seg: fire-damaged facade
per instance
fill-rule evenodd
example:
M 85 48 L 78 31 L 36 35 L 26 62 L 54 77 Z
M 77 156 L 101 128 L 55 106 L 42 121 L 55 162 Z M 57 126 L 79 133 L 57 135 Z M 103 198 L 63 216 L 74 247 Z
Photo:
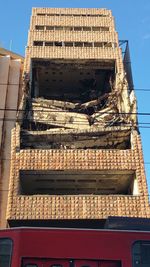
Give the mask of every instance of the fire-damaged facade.
M 68 226 L 86 221 L 92 221 L 103 222 L 110 216 L 149 217 L 149 206 L 141 143 L 136 114 L 137 110 L 132 78 L 128 41 L 118 41 L 118 36 L 115 30 L 114 19 L 110 11 L 105 9 L 33 8 L 25 61 L 23 83 L 23 96 L 18 113 L 18 121 L 12 133 L 12 159 L 9 194 L 7 213 L 7 219 L 9 226 L 28 225 L 41 226 L 62 225 L 68 224 Z

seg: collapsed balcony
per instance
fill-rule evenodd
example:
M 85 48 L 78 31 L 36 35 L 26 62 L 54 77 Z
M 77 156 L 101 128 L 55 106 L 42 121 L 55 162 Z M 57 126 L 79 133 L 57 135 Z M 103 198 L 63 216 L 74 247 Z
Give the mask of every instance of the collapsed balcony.
M 32 77 L 30 95 L 27 100 L 23 123 L 21 133 L 21 148 L 31 148 L 56 149 L 64 148 L 86 149 L 90 148 L 94 149 L 127 149 L 131 147 L 130 140 L 130 128 L 123 115 L 119 115 L 117 104 L 117 90 L 114 90 L 115 84 L 115 62 L 111 60 L 96 61 L 84 60 L 72 61 L 54 60 L 50 61 L 36 60 L 32 60 Z
M 131 136 L 130 138 L 131 131 L 129 127 L 123 128 L 121 130 L 117 127 L 108 127 L 106 131 L 100 129 L 87 131 L 87 130 L 63 129 L 59 130 L 55 129 L 51 129 L 46 131 L 37 131 L 21 130 L 21 149 L 78 149 L 127 149 L 131 148 L 131 141 L 130 143 Z

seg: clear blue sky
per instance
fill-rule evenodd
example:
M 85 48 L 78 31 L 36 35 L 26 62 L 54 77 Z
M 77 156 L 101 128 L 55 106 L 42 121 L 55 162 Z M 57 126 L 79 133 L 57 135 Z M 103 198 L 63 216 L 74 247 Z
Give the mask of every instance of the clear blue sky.
M 31 11 L 31 7 L 69 7 L 106 8 L 111 9 L 115 18 L 117 30 L 119 34 L 119 39 L 124 40 L 129 40 L 133 74 L 135 89 L 150 89 L 150 0 L 73 0 L 10 0 L 1 0 L 0 31 L 0 46 L 9 49 L 11 41 L 12 39 L 12 50 L 19 54 L 24 55 L 25 50 L 25 46 L 27 42 L 27 37 L 29 26 Z M 150 92 L 146 92 L 136 91 L 138 102 L 138 112 L 150 112 Z M 149 154 L 150 146 L 150 128 L 139 128 L 142 136 L 144 156 L 145 162 L 150 162 L 150 152 Z M 150 123 L 150 116 L 139 116 L 139 122 Z M 149 193 L 150 191 L 150 165 L 146 164 L 147 179 L 149 186 Z M 146 126 L 150 127 L 150 125 Z

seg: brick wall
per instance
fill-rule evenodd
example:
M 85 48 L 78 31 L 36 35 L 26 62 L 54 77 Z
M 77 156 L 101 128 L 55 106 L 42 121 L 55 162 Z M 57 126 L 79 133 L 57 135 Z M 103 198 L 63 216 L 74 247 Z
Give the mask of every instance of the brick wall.
M 20 152 L 15 152 L 16 145 L 19 143 L 19 128 L 13 131 L 12 138 L 12 157 L 11 180 L 7 216 L 7 220 L 44 219 L 42 220 L 50 219 L 99 219 L 106 218 L 111 215 L 116 216 L 143 217 L 150 217 L 149 209 L 148 194 L 146 182 L 140 138 L 136 131 L 133 134 L 133 138 L 132 149 L 126 150 L 44 150 L 20 150 Z M 19 170 L 105 170 L 133 170 L 135 171 L 139 189 L 139 194 L 131 196 L 127 195 L 101 195 L 57 196 L 39 195 L 29 196 L 19 195 Z

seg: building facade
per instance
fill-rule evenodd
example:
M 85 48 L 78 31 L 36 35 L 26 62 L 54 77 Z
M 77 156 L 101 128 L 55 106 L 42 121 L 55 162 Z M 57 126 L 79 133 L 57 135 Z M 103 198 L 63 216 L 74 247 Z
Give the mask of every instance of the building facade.
M 11 162 L 11 169 L 7 213 L 7 221 L 9 226 L 30 225 L 38 226 L 69 225 L 91 222 L 104 223 L 109 216 L 150 217 L 149 205 L 141 142 L 137 124 L 136 111 L 136 99 L 134 94 L 128 44 L 124 42 L 119 42 L 117 33 L 115 29 L 114 19 L 110 11 L 105 9 L 33 8 L 24 67 L 23 96 L 18 115 L 18 121 L 12 133 Z M 121 47 L 125 44 L 124 55 Z
M 19 104 L 21 100 L 21 81 L 22 77 L 23 67 L 24 58 L 12 52 L 2 48 L 0 48 L 0 90 L 1 94 L 0 99 L 0 226 L 5 227 L 7 223 L 6 218 L 6 213 L 8 194 L 9 180 L 10 174 L 11 152 L 11 130 L 15 127 L 16 123 L 16 119 L 17 111 Z

